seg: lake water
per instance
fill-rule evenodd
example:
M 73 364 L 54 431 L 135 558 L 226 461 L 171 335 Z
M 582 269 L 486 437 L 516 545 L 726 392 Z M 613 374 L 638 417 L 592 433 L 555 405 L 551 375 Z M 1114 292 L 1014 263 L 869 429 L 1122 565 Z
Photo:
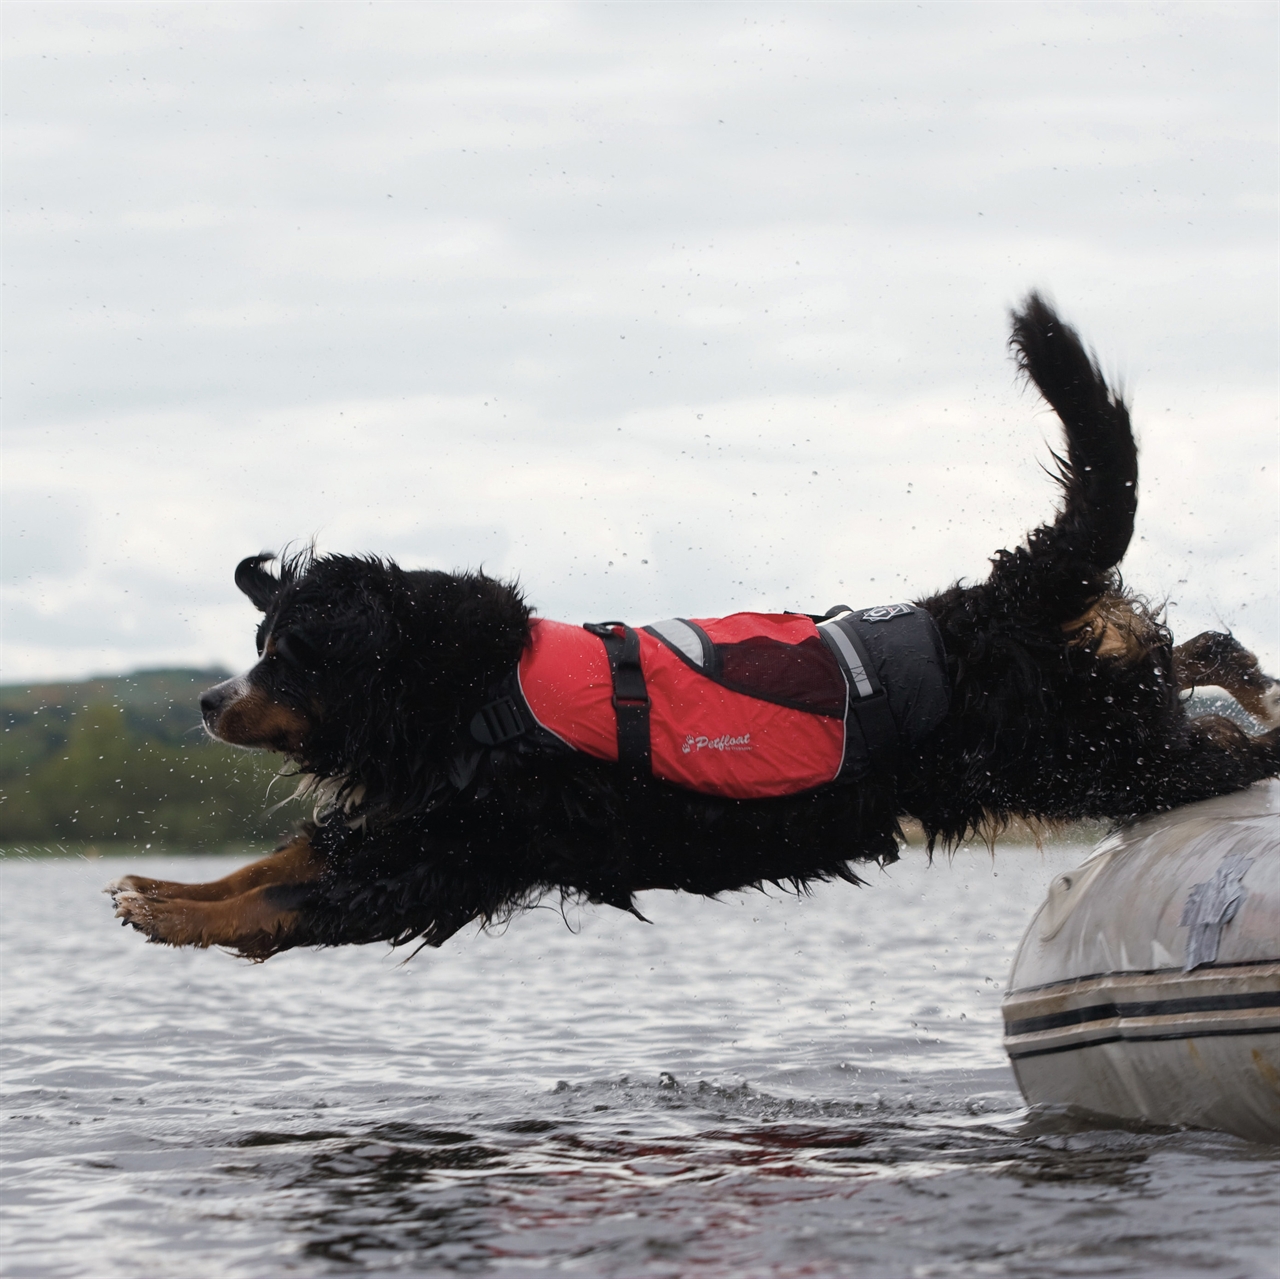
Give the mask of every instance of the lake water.
M 1054 874 L 1083 860 L 1086 849 L 1000 849 L 927 864 L 917 849 L 862 889 L 827 885 L 809 899 L 747 894 L 716 903 L 652 893 L 641 902 L 651 926 L 611 911 L 534 911 L 496 935 L 468 933 L 407 963 L 382 947 L 285 954 L 257 967 L 218 952 L 181 952 L 149 945 L 114 921 L 101 885 L 127 870 L 198 880 L 231 869 L 218 858 L 0 862 L 4 1043 L 3 1272 L 6 1276 L 193 1277 L 472 1275 L 695 1276 L 1268 1276 L 1278 1274 L 1279 1152 L 1219 1134 L 1145 1129 L 1023 1109 L 1000 1044 L 1000 995 L 1019 936 Z

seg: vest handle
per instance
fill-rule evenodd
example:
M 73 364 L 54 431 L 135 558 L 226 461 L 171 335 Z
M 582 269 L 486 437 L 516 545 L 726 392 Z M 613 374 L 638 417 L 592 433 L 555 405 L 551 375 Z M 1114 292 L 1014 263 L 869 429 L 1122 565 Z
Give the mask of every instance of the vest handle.
M 615 710 L 617 724 L 618 762 L 637 771 L 651 772 L 650 701 L 641 663 L 639 636 L 635 630 L 619 620 L 600 623 L 583 623 L 584 629 L 602 640 L 609 661 L 613 687 L 612 703 Z

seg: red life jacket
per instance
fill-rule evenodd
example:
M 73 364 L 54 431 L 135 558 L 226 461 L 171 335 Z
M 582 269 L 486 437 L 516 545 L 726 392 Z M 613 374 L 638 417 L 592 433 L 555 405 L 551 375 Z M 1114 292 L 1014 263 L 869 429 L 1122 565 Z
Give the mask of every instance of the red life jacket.
M 929 615 L 911 606 L 895 605 L 821 620 L 802 614 L 734 614 L 720 619 L 673 619 L 634 630 L 616 622 L 582 627 L 541 619 L 532 620 L 530 639 L 503 697 L 489 703 L 472 722 L 472 735 L 485 746 L 503 745 L 522 737 L 525 745 L 565 746 L 602 759 L 652 771 L 654 776 L 690 790 L 743 799 L 774 797 L 815 789 L 843 777 L 894 768 L 901 747 L 919 740 L 945 713 L 950 697 L 940 639 Z M 891 697 L 882 676 L 895 674 L 900 696 Z M 869 628 L 896 621 L 893 641 L 888 626 L 873 634 Z

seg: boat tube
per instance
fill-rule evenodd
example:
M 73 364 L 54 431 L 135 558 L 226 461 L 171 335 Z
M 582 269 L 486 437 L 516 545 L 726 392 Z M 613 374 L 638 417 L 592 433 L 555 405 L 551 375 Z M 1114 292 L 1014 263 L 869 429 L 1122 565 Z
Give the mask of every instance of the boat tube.
M 1241 791 L 1142 820 L 1107 837 L 1081 867 L 1056 878 L 1017 950 L 1003 1008 L 1006 1049 L 1023 1096 L 1033 1105 L 1068 1105 L 1125 1118 L 1224 1130 L 1254 1141 L 1280 1143 L 1280 781 L 1270 780 Z

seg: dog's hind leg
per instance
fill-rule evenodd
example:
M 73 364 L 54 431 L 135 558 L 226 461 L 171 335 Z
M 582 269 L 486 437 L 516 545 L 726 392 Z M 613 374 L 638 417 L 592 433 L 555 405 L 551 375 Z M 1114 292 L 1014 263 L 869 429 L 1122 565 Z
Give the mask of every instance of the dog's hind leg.
M 309 828 L 280 845 L 274 853 L 248 865 L 219 880 L 196 884 L 157 880 L 129 874 L 104 889 L 115 898 L 126 891 L 151 900 L 175 899 L 191 902 L 210 902 L 228 900 L 254 889 L 274 884 L 305 882 L 316 878 L 324 867 L 313 846 Z
M 1280 726 L 1280 682 L 1271 678 L 1261 671 L 1257 658 L 1229 634 L 1205 632 L 1175 648 L 1173 653 L 1174 675 L 1180 689 L 1185 690 L 1206 686 L 1222 688 L 1258 721 L 1266 727 Z
M 1131 773 L 1128 791 L 1135 806 L 1131 815 L 1169 808 L 1241 790 L 1255 782 L 1280 775 L 1280 727 L 1252 737 L 1224 716 L 1208 715 L 1189 720 L 1180 739 L 1152 749 Z

